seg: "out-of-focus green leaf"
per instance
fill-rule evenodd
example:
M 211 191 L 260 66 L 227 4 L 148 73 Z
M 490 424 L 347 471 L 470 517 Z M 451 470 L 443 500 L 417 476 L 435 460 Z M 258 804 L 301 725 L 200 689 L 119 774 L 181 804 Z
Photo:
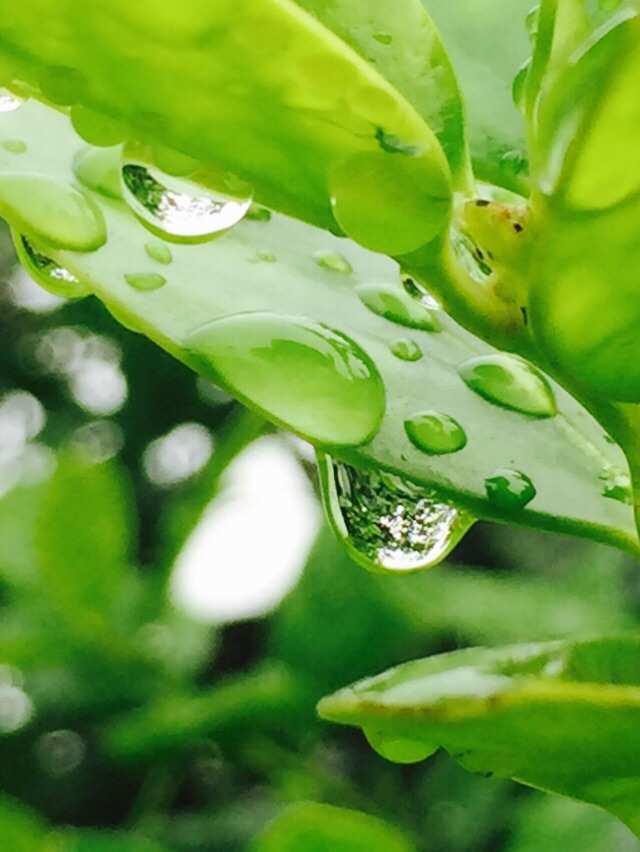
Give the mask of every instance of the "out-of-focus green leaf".
M 16 801 L 3 797 L 0 801 L 0 841 L 7 852 L 57 852 L 57 848 L 52 841 L 46 826 L 39 816 Z
M 524 21 L 533 4 L 531 0 L 476 0 L 463 6 L 450 0 L 421 0 L 433 17 L 442 35 L 445 48 L 449 53 L 462 87 L 469 120 L 470 147 L 477 176 L 516 191 L 524 191 L 527 184 L 527 155 L 523 120 L 512 99 L 512 84 L 518 70 L 531 53 Z
M 335 721 L 373 728 L 383 733 L 441 745 L 473 771 L 513 778 L 526 784 L 603 806 L 639 832 L 640 772 L 640 637 L 629 637 L 516 646 L 500 650 L 472 649 L 409 663 L 341 691 L 319 703 L 321 716 Z
M 35 527 L 45 486 L 17 487 L 0 499 L 0 540 L 2 547 L 0 554 L 0 578 L 17 588 L 32 584 L 37 575 L 36 565 L 37 559 L 35 536 Z
M 398 829 L 379 819 L 363 813 L 315 803 L 304 803 L 289 808 L 271 823 L 252 848 L 252 852 L 325 852 L 411 852 L 416 849 Z
M 167 852 L 167 847 L 160 845 L 156 842 L 132 833 L 101 831 L 70 831 L 63 833 L 60 837 L 60 852 Z

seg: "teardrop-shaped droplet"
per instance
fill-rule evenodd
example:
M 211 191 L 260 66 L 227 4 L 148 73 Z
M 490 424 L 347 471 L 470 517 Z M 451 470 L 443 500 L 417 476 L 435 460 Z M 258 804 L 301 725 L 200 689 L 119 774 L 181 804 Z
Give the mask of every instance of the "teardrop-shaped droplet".
M 20 139 L 6 139 L 1 144 L 4 150 L 12 154 L 18 155 L 26 153 L 28 149 L 27 143 Z
M 427 411 L 416 415 L 405 422 L 405 430 L 412 443 L 420 450 L 428 454 L 436 455 L 453 453 L 459 451 L 467 445 L 467 437 L 463 428 L 452 416 L 436 411 Z
M 7 112 L 11 112 L 19 108 L 23 104 L 23 99 L 15 95 L 5 88 L 0 88 L 0 113 Z
M 37 250 L 26 237 L 14 232 L 14 241 L 18 257 L 22 265 L 32 278 L 45 289 L 52 294 L 67 299 L 76 299 L 84 297 L 90 293 L 90 289 L 73 274 L 46 255 Z
M 181 242 L 197 242 L 207 240 L 239 223 L 245 216 L 251 205 L 252 192 L 248 184 L 242 184 L 232 176 L 224 173 L 193 174 L 190 179 L 168 175 L 146 162 L 141 161 L 136 153 L 137 149 L 126 149 L 122 167 L 122 180 L 125 199 L 134 212 L 148 228 L 166 239 Z M 215 183 L 215 189 L 208 188 Z
M 154 240 L 146 243 L 145 246 L 145 251 L 150 258 L 163 265 L 168 265 L 172 263 L 173 257 L 172 253 L 169 247 L 159 240 Z
M 524 508 L 533 500 L 537 493 L 534 484 L 527 475 L 519 471 L 506 468 L 497 471 L 485 480 L 485 489 L 489 501 L 497 507 L 503 510 L 518 510 Z
M 633 505 L 633 491 L 629 474 L 626 472 L 616 468 L 608 467 L 601 473 L 600 478 L 602 482 L 602 496 L 630 505 Z
M 269 418 L 315 442 L 326 445 L 353 446 L 364 444 L 376 434 L 385 411 L 384 385 L 373 362 L 357 344 L 345 336 L 305 318 L 290 317 L 266 313 L 245 313 L 214 321 L 194 331 L 187 340 L 193 363 L 206 377 L 223 384 L 243 401 L 248 401 L 266 413 Z
M 121 199 L 123 194 L 120 177 L 121 151 L 121 145 L 112 147 L 89 147 L 80 151 L 74 159 L 73 167 L 76 177 L 88 188 L 110 198 Z
M 414 362 L 419 360 L 423 357 L 423 353 L 419 345 L 410 339 L 405 338 L 401 338 L 391 343 L 391 351 L 399 359 L 410 362 Z
M 272 213 L 269 209 L 256 204 L 251 204 L 245 218 L 251 221 L 261 222 L 265 223 L 271 221 L 272 217 Z
M 432 240 L 447 227 L 451 206 L 450 176 L 442 152 L 435 150 L 414 157 L 388 151 L 366 152 L 347 158 L 334 169 L 331 176 L 331 198 L 335 219 L 344 232 L 357 242 L 369 249 L 393 256 L 411 253 Z
M 353 269 L 348 260 L 341 254 L 334 252 L 319 251 L 314 254 L 314 260 L 318 266 L 329 271 L 345 275 L 353 273 Z
M 363 732 L 370 746 L 382 757 L 391 762 L 399 764 L 412 764 L 424 761 L 435 753 L 439 747 L 424 741 L 413 739 L 409 737 L 367 726 L 363 728 Z
M 557 412 L 555 395 L 545 376 L 523 359 L 516 356 L 501 353 L 497 353 L 472 359 L 462 364 L 459 369 L 459 374 L 468 387 L 489 401 L 512 410 L 540 418 L 553 417 Z
M 166 283 L 166 278 L 160 274 L 154 273 L 133 273 L 124 275 L 125 279 L 130 286 L 137 290 L 147 292 L 155 291 L 163 287 Z
M 19 231 L 58 248 L 79 251 L 92 251 L 106 243 L 107 233 L 104 218 L 100 210 L 91 199 L 66 182 L 37 174 L 27 173 L 0 174 L 0 215 Z
M 376 314 L 388 320 L 407 327 L 428 331 L 440 331 L 441 327 L 437 317 L 432 311 L 419 301 L 413 298 L 397 285 L 386 283 L 379 283 L 359 285 L 355 291 L 365 306 Z
M 343 540 L 352 558 L 370 570 L 399 573 L 428 569 L 438 565 L 451 551 L 476 520 L 468 512 L 435 494 L 395 475 L 372 469 L 357 469 L 321 453 L 318 458 L 325 509 L 335 529 Z

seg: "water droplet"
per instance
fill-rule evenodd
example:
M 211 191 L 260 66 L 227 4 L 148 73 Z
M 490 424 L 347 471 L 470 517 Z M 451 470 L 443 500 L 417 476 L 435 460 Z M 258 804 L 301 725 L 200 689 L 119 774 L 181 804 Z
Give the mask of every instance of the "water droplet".
M 344 274 L 351 274 L 353 269 L 350 263 L 343 255 L 333 252 L 317 251 L 313 256 L 317 265 L 329 271 Z
M 622 470 L 608 466 L 600 475 L 600 479 L 603 483 L 602 488 L 602 495 L 607 498 L 615 500 L 629 505 L 633 505 L 633 491 L 629 474 Z
M 434 411 L 428 411 L 416 415 L 405 422 L 405 429 L 409 438 L 416 448 L 428 454 L 438 455 L 452 453 L 459 451 L 467 445 L 467 436 L 461 425 L 453 418 L 448 415 Z
M 383 45 L 388 46 L 393 43 L 393 37 L 391 34 L 384 32 L 376 32 L 372 34 L 373 39 Z
M 77 105 L 71 108 L 70 115 L 72 126 L 82 139 L 92 145 L 102 147 L 110 147 L 121 144 L 127 138 L 127 130 L 122 124 L 103 114 L 95 112 L 87 107 Z
M 125 274 L 125 279 L 130 286 L 137 290 L 148 292 L 158 290 L 166 284 L 166 278 L 160 274 L 154 273 L 140 273 L 138 274 Z
M 28 150 L 28 146 L 23 140 L 17 139 L 7 139 L 2 142 L 2 148 L 6 151 L 13 154 L 19 155 L 24 153 Z
M 334 527 L 343 540 L 352 558 L 370 570 L 397 573 L 427 569 L 438 565 L 451 551 L 476 520 L 466 511 L 438 496 L 435 492 L 420 487 L 398 476 L 374 469 L 356 469 L 321 453 L 318 458 L 325 507 Z
M 363 732 L 369 744 L 375 752 L 388 761 L 399 764 L 412 764 L 424 761 L 435 753 L 439 747 L 432 744 L 395 733 L 374 728 L 364 727 Z
M 49 292 L 57 296 L 67 299 L 75 299 L 84 297 L 92 291 L 84 284 L 72 273 L 58 264 L 48 256 L 39 252 L 27 238 L 14 232 L 14 241 L 20 262 L 32 278 Z
M 192 175 L 190 179 L 167 175 L 153 166 L 140 161 L 135 149 L 128 149 L 125 153 L 122 175 L 125 199 L 133 211 L 149 229 L 167 239 L 176 241 L 197 242 L 210 239 L 217 234 L 229 229 L 242 220 L 250 207 L 252 192 L 247 184 L 240 184 L 232 175 L 208 173 Z M 216 190 L 209 188 L 209 184 L 216 184 Z
M 273 263 L 277 262 L 277 256 L 273 252 L 266 250 L 259 250 L 255 253 L 254 260 L 256 262 L 260 262 Z
M 145 244 L 145 251 L 150 258 L 164 265 L 172 264 L 173 256 L 170 248 L 160 241 L 150 241 Z
M 242 400 L 250 401 L 277 422 L 314 442 L 329 445 L 354 446 L 364 444 L 376 434 L 385 411 L 385 393 L 383 383 L 373 362 L 357 344 L 345 336 L 307 319 L 264 313 L 245 313 L 214 321 L 194 331 L 187 341 L 194 365 L 208 378 L 224 385 Z
M 81 150 L 74 159 L 73 168 L 76 177 L 88 188 L 110 198 L 121 199 L 123 195 L 120 178 L 121 146 L 115 146 L 106 148 L 91 147 Z
M 391 348 L 392 353 L 401 360 L 412 362 L 420 360 L 423 356 L 422 351 L 418 344 L 411 340 L 406 338 L 400 338 L 392 343 Z
M 91 199 L 66 182 L 32 173 L 0 174 L 0 214 L 21 232 L 30 235 L 58 248 L 79 251 L 89 251 L 97 249 L 106 242 L 107 234 L 103 215 Z
M 418 300 L 412 298 L 396 285 L 390 284 L 367 284 L 356 287 L 356 291 L 364 305 L 376 314 L 386 319 L 407 327 L 433 332 L 442 330 L 436 316 Z
M 516 356 L 499 353 L 472 359 L 462 364 L 459 369 L 459 374 L 468 387 L 489 401 L 512 410 L 540 418 L 553 417 L 557 412 L 556 402 L 553 390 L 544 375 L 523 359 Z
M 403 273 L 401 277 L 402 284 L 405 291 L 410 297 L 419 301 L 426 307 L 432 310 L 441 310 L 441 305 L 423 286 L 410 276 Z
M 449 220 L 451 201 L 450 182 L 446 162 L 439 151 L 432 151 L 422 156 L 402 156 L 381 151 L 360 154 L 347 158 L 334 169 L 331 175 L 331 198 L 335 219 L 344 232 L 357 242 L 369 249 L 393 256 L 408 254 L 428 243 L 444 230 Z
M 24 102 L 22 98 L 18 97 L 8 90 L 4 88 L 0 88 L 0 113 L 7 112 L 11 112 L 19 108 L 22 104 Z
M 506 511 L 522 509 L 532 501 L 536 495 L 536 489 L 529 477 L 523 473 L 512 469 L 505 468 L 497 471 L 485 480 L 485 489 L 489 501 L 499 508 Z
M 272 218 L 272 214 L 270 210 L 259 205 L 252 204 L 246 214 L 246 219 L 259 222 L 269 222 Z

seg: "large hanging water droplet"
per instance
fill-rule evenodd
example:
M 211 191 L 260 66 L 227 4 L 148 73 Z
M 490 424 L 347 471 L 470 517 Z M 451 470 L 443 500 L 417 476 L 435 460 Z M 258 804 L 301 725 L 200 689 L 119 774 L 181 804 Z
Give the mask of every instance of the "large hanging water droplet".
M 121 199 L 123 194 L 120 177 L 121 151 L 121 146 L 104 148 L 90 147 L 81 150 L 74 159 L 73 167 L 76 177 L 88 188 L 110 198 Z
M 24 102 L 22 98 L 18 97 L 8 90 L 4 88 L 0 88 L 0 113 L 11 112 L 19 108 L 22 104 Z
M 383 758 L 396 764 L 412 764 L 424 761 L 435 753 L 439 747 L 429 743 L 387 731 L 383 731 L 377 728 L 365 727 L 363 732 L 370 746 Z
M 419 450 L 428 454 L 438 455 L 458 452 L 467 445 L 467 436 L 461 425 L 453 418 L 446 414 L 434 411 L 428 411 L 416 415 L 405 422 L 405 429 L 410 440 Z
M 252 193 L 250 187 L 228 174 L 211 172 L 191 174 L 189 178 L 172 176 L 141 160 L 135 149 L 126 149 L 122 169 L 122 180 L 125 199 L 133 211 L 149 229 L 167 239 L 181 242 L 197 242 L 207 240 L 239 223 L 251 207 Z
M 388 320 L 407 327 L 428 331 L 440 331 L 441 327 L 437 317 L 432 311 L 419 301 L 411 297 L 402 289 L 396 285 L 385 283 L 379 284 L 375 283 L 361 285 L 356 288 L 356 292 L 364 305 L 376 314 Z
M 0 215 L 19 231 L 58 248 L 79 251 L 92 251 L 106 243 L 107 233 L 104 218 L 100 210 L 89 197 L 63 181 L 33 173 L 15 173 L 0 175 Z
M 536 489 L 530 478 L 520 471 L 505 468 L 497 471 L 485 480 L 485 488 L 487 496 L 490 502 L 500 509 L 509 511 L 522 509 L 532 501 L 536 495 Z
M 385 393 L 383 383 L 373 362 L 357 344 L 345 336 L 304 318 L 282 316 L 269 313 L 245 313 L 214 321 L 194 331 L 186 342 L 194 364 L 206 377 L 223 384 L 242 400 L 253 403 L 271 419 L 315 442 L 325 445 L 354 446 L 364 444 L 376 434 L 385 411 Z
M 552 417 L 558 412 L 554 393 L 545 376 L 523 359 L 516 356 L 500 353 L 470 359 L 460 366 L 459 374 L 468 387 L 489 401 L 512 410 L 540 418 Z
M 451 551 L 475 521 L 469 513 L 432 492 L 392 474 L 372 469 L 357 469 L 320 453 L 318 460 L 320 470 L 325 508 L 334 527 L 343 540 L 352 558 L 370 570 L 399 573 L 428 569 L 438 565 Z
M 344 232 L 357 242 L 369 249 L 393 256 L 410 253 L 433 240 L 448 224 L 451 204 L 450 180 L 446 163 L 440 152 L 434 151 L 416 156 L 408 156 L 402 153 L 376 152 L 363 153 L 347 158 L 334 169 L 331 176 L 331 199 L 335 218 Z
M 29 240 L 24 236 L 14 232 L 13 236 L 17 254 L 22 265 L 32 278 L 45 289 L 55 295 L 67 299 L 76 299 L 84 297 L 90 293 L 90 289 L 73 274 L 46 255 L 37 250 Z

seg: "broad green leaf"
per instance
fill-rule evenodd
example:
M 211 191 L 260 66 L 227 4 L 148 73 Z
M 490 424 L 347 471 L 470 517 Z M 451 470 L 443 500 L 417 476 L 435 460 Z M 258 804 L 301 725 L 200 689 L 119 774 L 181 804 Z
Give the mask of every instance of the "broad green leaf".
M 355 170 L 361 157 L 376 157 L 385 180 L 369 185 L 369 198 L 361 198 L 363 212 L 375 205 L 392 229 L 395 215 L 410 221 L 416 205 L 428 209 L 433 180 L 437 197 L 448 180 L 448 168 L 439 143 L 417 112 L 375 69 L 292 0 L 219 0 L 189 0 L 180 4 L 118 0 L 107 9 L 75 0 L 34 0 L 14 10 L 9 27 L 4 29 L 0 52 L 0 77 L 24 81 L 55 103 L 70 106 L 75 126 L 91 141 L 106 145 L 139 138 L 159 146 L 166 146 L 215 168 L 210 180 L 213 189 L 223 190 L 228 181 L 215 167 L 229 169 L 254 186 L 257 197 L 270 206 L 326 228 L 335 227 L 329 196 L 340 197 L 340 186 L 331 188 L 333 172 L 347 162 Z M 412 157 L 384 149 L 384 139 L 411 148 Z M 399 180 L 406 184 L 389 205 L 388 189 Z M 166 152 L 155 151 L 155 162 L 164 161 Z
M 46 826 L 36 814 L 21 804 L 4 796 L 0 801 L 0 834 L 4 847 L 12 852 L 57 852 Z
M 376 730 L 383 735 L 442 746 L 472 771 L 513 778 L 525 784 L 603 806 L 639 832 L 640 778 L 637 765 L 640 757 L 640 638 L 633 636 L 617 638 L 516 646 L 495 650 L 476 648 L 404 664 L 377 677 L 362 681 L 323 700 L 318 707 L 323 718 Z
M 80 458 L 63 455 L 42 501 L 36 536 L 41 587 L 49 603 L 70 631 L 85 637 L 104 634 L 122 617 L 121 609 L 126 602 L 122 599 L 129 576 L 132 538 L 131 519 L 131 498 L 120 470 L 110 465 L 90 465 Z
M 288 808 L 268 826 L 263 834 L 252 847 L 251 852 L 309 852 L 411 852 L 416 848 L 399 830 L 378 818 L 359 812 L 317 803 L 303 803 Z
M 56 262 L 89 286 L 124 323 L 148 335 L 167 350 L 233 390 L 237 396 L 272 420 L 329 449 L 334 456 L 350 465 L 383 468 L 454 499 L 477 516 L 568 530 L 635 548 L 636 536 L 630 506 L 604 495 L 613 474 L 624 479 L 627 467 L 619 450 L 608 442 L 597 423 L 557 386 L 553 388 L 554 406 L 532 407 L 518 394 L 500 405 L 500 387 L 482 395 L 471 387 L 479 374 L 510 387 L 503 360 L 468 364 L 470 358 L 490 356 L 493 350 L 464 331 L 428 301 L 428 296 L 409 282 L 404 289 L 396 262 L 363 250 L 352 243 L 276 215 L 268 221 L 247 220 L 214 242 L 203 246 L 174 245 L 169 266 L 148 256 L 149 234 L 122 203 L 93 192 L 92 197 L 107 221 L 109 241 L 94 253 L 51 252 Z M 72 157 L 82 145 L 64 117 L 32 103 L 2 117 L 3 134 L 29 143 L 19 167 L 73 182 Z M 467 435 L 467 446 L 457 452 L 434 456 L 413 444 L 405 430 L 405 422 L 429 410 L 455 418 Z M 255 340 L 276 326 L 278 339 L 284 326 L 282 362 L 275 359 L 272 370 L 258 362 L 266 381 L 256 380 L 246 336 L 228 332 L 243 324 L 247 312 L 264 314 L 248 321 Z M 207 358 L 207 333 L 202 324 L 224 318 L 212 331 L 238 352 L 238 361 L 229 360 L 229 348 L 221 353 L 230 373 L 223 376 Z M 354 380 L 360 382 L 360 409 L 343 372 L 333 380 L 329 359 L 314 354 L 315 341 L 347 360 Z M 131 287 L 125 275 L 155 273 L 160 268 L 167 284 L 151 293 Z M 359 448 L 339 447 L 341 435 L 354 436 L 356 413 L 360 419 L 359 441 L 383 414 L 381 426 L 371 442 Z M 548 397 L 542 381 L 519 363 L 508 361 L 529 391 Z M 417 345 L 423 357 L 412 362 L 394 354 L 399 340 Z M 15 156 L 0 149 L 0 174 L 15 170 Z M 528 505 L 522 510 L 518 487 L 526 476 Z M 196 358 L 192 351 L 194 331 L 205 338 Z M 315 387 L 314 418 L 310 420 L 308 397 Z M 287 334 L 291 333 L 292 358 L 287 357 Z M 517 500 L 502 499 L 509 496 L 512 478 Z M 332 428 L 338 440 L 330 441 Z
M 527 152 L 523 119 L 512 99 L 512 85 L 518 71 L 531 52 L 524 21 L 533 4 L 532 0 L 476 0 L 463 6 L 451 0 L 421 0 L 436 22 L 461 84 L 468 115 L 470 144 L 475 171 L 478 177 L 518 191 L 523 191 L 527 185 Z
M 374 4 L 364 0 L 339 0 L 330 4 L 320 0 L 296 0 L 300 6 L 304 7 L 372 64 L 416 109 L 436 134 L 447 156 L 452 171 L 463 189 L 469 181 L 470 169 L 465 132 L 464 108 L 453 68 L 434 24 L 420 0 L 379 0 Z

